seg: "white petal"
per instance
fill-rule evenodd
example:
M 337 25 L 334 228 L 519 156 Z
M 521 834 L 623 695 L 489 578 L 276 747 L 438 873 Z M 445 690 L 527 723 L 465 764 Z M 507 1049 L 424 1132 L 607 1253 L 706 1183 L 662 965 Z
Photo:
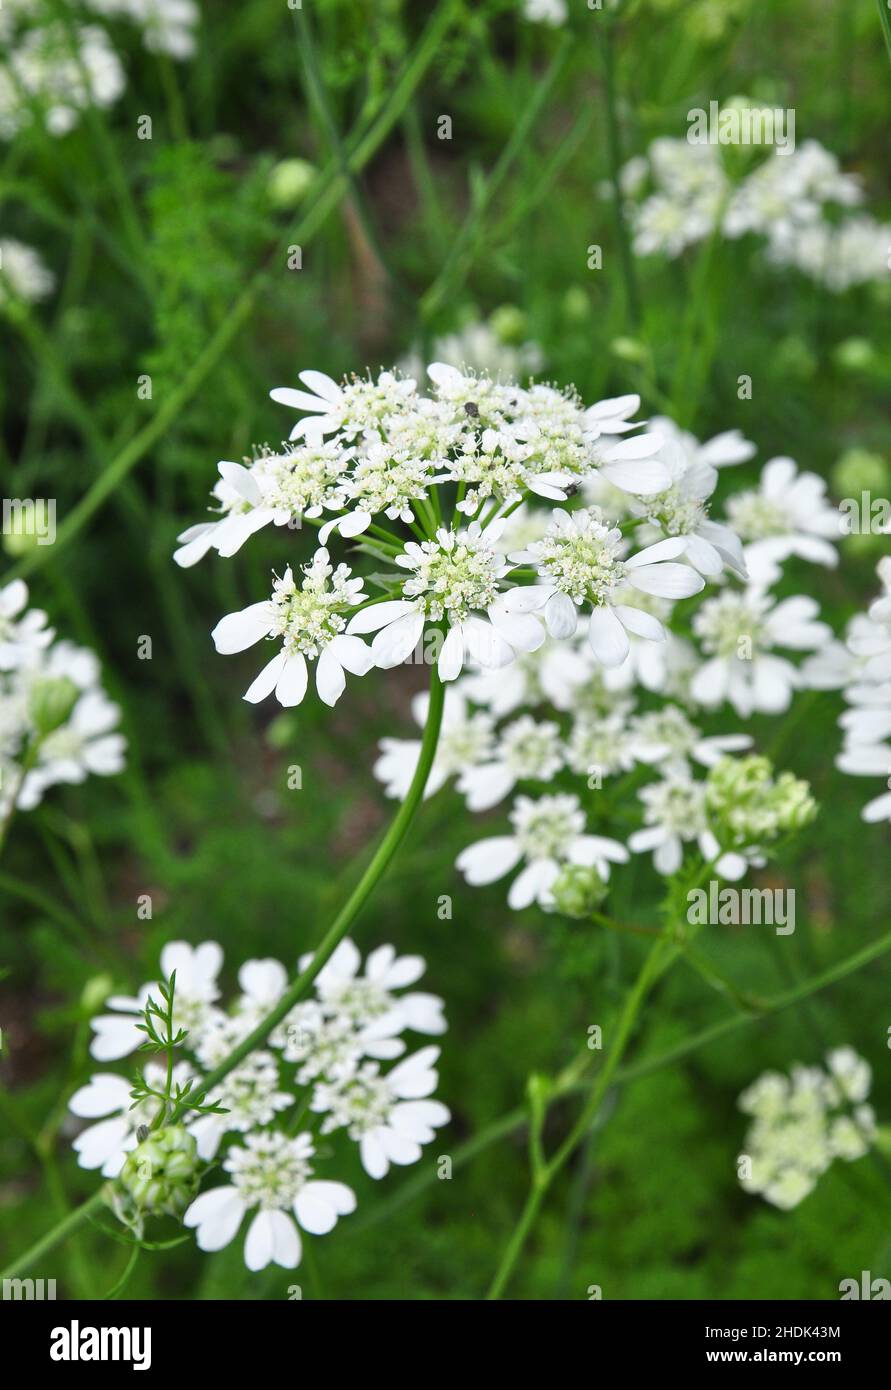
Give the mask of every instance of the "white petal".
M 522 857 L 522 852 L 514 836 L 498 836 L 479 841 L 465 848 L 456 858 L 456 866 L 463 874 L 468 883 L 475 886 L 491 883 L 502 877 L 513 869 Z
M 272 626 L 272 604 L 268 600 L 251 605 L 238 612 L 230 614 L 221 619 L 211 634 L 217 651 L 221 654 L 232 654 L 245 650 L 269 634 Z
M 375 664 L 382 669 L 390 669 L 406 661 L 417 645 L 422 635 L 425 622 L 424 613 L 417 611 L 410 611 L 401 616 L 377 633 L 373 641 L 371 650 Z
M 270 695 L 275 688 L 287 659 L 287 654 L 282 650 L 268 662 L 251 684 L 243 697 L 247 702 L 258 703 Z
M 356 1204 L 355 1195 L 349 1187 L 340 1182 L 311 1180 L 302 1187 L 294 1203 L 294 1212 L 302 1228 L 312 1234 L 324 1234 L 333 1229 L 339 1216 L 348 1214 L 355 1210 Z
M 302 653 L 296 653 L 288 657 L 283 667 L 275 688 L 276 697 L 283 706 L 290 707 L 298 705 L 304 697 L 306 691 L 308 678 L 307 663 Z
M 406 600 L 394 600 L 372 604 L 353 615 L 348 624 L 346 631 L 348 635 L 369 633 L 384 628 L 405 614 L 414 611 L 414 605 Z
M 629 569 L 627 578 L 632 585 L 642 591 L 653 595 L 675 599 L 687 597 L 699 592 L 704 588 L 704 581 L 700 574 L 691 566 L 670 562 L 664 562 L 651 565 L 643 565 L 638 568 Z
M 628 654 L 630 647 L 629 639 L 621 623 L 614 613 L 608 607 L 598 607 L 592 613 L 589 620 L 588 642 L 596 658 L 606 667 L 618 667 L 623 663 Z

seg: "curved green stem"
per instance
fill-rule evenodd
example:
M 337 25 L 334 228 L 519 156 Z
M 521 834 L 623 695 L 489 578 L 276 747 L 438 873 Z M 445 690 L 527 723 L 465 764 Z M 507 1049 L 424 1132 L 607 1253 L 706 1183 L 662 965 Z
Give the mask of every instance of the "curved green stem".
M 415 813 L 421 803 L 435 755 L 441 727 L 445 690 L 435 665 L 432 669 L 428 714 L 418 763 L 407 794 L 360 880 L 318 946 L 308 967 L 297 976 L 276 1005 L 247 1037 L 216 1067 L 172 1114 L 171 1123 L 178 1121 L 189 1108 L 201 1100 L 251 1052 L 262 1046 L 272 1031 L 301 999 L 347 932 L 389 865 L 405 837 Z M 0 1278 L 17 1276 L 56 1247 L 102 1208 L 104 1201 L 104 1186 L 87 1201 L 70 1213 L 33 1246 L 0 1274 Z

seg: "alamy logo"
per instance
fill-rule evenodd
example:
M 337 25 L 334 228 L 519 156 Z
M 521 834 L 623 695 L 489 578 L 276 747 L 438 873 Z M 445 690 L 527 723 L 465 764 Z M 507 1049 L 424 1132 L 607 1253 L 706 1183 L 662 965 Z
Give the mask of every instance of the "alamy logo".
M 777 935 L 793 934 L 795 929 L 795 889 L 737 889 L 729 887 L 720 890 L 718 880 L 710 880 L 708 888 L 691 890 L 687 895 L 688 908 L 687 921 L 693 925 L 773 925 Z
M 4 498 L 2 502 L 2 534 L 9 536 L 34 536 L 38 545 L 49 545 L 54 543 L 56 538 L 56 500 L 52 498 Z
M 134 1370 L 141 1371 L 151 1368 L 151 1328 L 97 1328 L 89 1326 L 81 1327 L 77 1320 L 72 1320 L 68 1326 L 54 1327 L 51 1332 L 50 1356 L 53 1361 L 132 1361 Z
M 731 105 L 722 107 L 718 101 L 711 100 L 707 111 L 703 108 L 693 108 L 687 113 L 688 127 L 686 139 L 691 144 L 728 145 L 772 145 L 780 156 L 791 154 L 795 148 L 795 112 L 793 108 L 779 108 Z
M 2 1284 L 2 1300 L 33 1300 L 40 1301 L 56 1299 L 56 1280 L 4 1278 Z
M 883 1278 L 872 1278 L 870 1271 L 861 1271 L 861 1277 L 859 1282 L 854 1278 L 847 1278 L 842 1280 L 839 1285 L 839 1291 L 841 1295 L 841 1301 L 852 1300 L 882 1301 L 891 1299 L 891 1283 Z

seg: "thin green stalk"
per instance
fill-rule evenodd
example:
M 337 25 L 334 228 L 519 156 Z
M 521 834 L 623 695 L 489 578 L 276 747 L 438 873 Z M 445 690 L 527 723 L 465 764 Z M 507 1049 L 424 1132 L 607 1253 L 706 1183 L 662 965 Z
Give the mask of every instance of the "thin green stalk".
M 877 0 L 879 10 L 880 20 L 884 36 L 889 58 L 891 61 L 891 16 L 888 5 L 887 0 Z
M 628 314 L 632 327 L 639 331 L 642 321 L 642 311 L 633 250 L 624 208 L 624 200 L 621 187 L 621 170 L 623 161 L 616 92 L 614 38 L 611 28 L 602 23 L 598 28 L 606 94 L 608 151 L 614 216 L 616 224 Z
M 445 688 L 434 665 L 432 669 L 428 713 L 418 763 L 408 792 L 358 884 L 317 947 L 310 964 L 289 987 L 276 1006 L 218 1067 L 208 1074 L 189 1096 L 190 1103 L 198 1102 L 250 1053 L 263 1045 L 270 1032 L 287 1017 L 294 1005 L 299 1002 L 347 932 L 385 871 L 403 840 L 423 796 L 436 751 L 443 712 Z M 173 1120 L 181 1119 L 185 1106 L 174 1112 Z
M 238 297 L 205 348 L 183 378 L 159 408 L 153 420 L 142 428 L 116 455 L 58 529 L 54 547 L 36 547 L 8 571 L 1 582 L 33 572 L 45 562 L 51 549 L 55 555 L 79 533 L 127 474 L 163 436 L 200 389 L 251 314 L 269 279 L 269 267 L 263 267 Z M 426 27 L 414 53 L 366 131 L 358 137 L 347 158 L 351 174 L 364 167 L 388 135 L 429 66 L 455 12 L 456 0 L 443 0 Z M 348 190 L 347 180 L 334 161 L 316 180 L 316 199 L 290 236 L 301 245 L 313 236 Z
M 535 86 L 534 95 L 520 116 L 509 141 L 484 184 L 482 191 L 466 219 L 438 276 L 423 297 L 420 306 L 422 319 L 428 321 L 446 300 L 452 297 L 470 269 L 481 234 L 484 218 L 495 196 L 517 157 L 527 146 L 530 135 L 550 93 L 567 61 L 572 47 L 572 35 L 563 33 L 551 64 L 544 76 Z
M 623 1056 L 644 1001 L 651 987 L 662 972 L 662 958 L 667 948 L 673 944 L 664 933 L 654 943 L 647 955 L 620 1014 L 616 1036 L 605 1062 L 598 1072 L 578 1119 L 552 1158 L 534 1172 L 526 1202 L 500 1262 L 487 1296 L 490 1301 L 501 1297 L 527 1240 L 545 1196 L 556 1177 L 579 1145 L 589 1133 L 605 1094 Z
M 181 1120 L 188 1109 L 201 1102 L 249 1053 L 262 1046 L 272 1031 L 302 998 L 349 929 L 396 853 L 422 800 L 437 748 L 444 704 L 445 688 L 434 665 L 432 669 L 428 714 L 418 762 L 407 794 L 358 884 L 317 947 L 310 964 L 293 982 L 277 1004 L 247 1037 L 189 1094 L 188 1104 L 176 1107 L 171 1116 L 171 1124 Z M 52 1250 L 100 1209 L 104 1201 L 103 1188 L 72 1212 L 1 1274 L 0 1278 L 18 1275 Z
M 651 1075 L 736 1031 L 761 1021 L 836 983 L 891 950 L 891 932 L 867 947 L 789 990 L 761 1001 L 759 1014 L 733 1014 L 699 1031 L 675 1046 L 617 1070 L 614 1077 L 615 1084 L 623 1086 Z M 452 1156 L 452 1172 L 466 1164 L 501 1140 L 522 1129 L 529 1121 L 528 1107 L 518 1106 L 500 1117 L 455 1150 Z M 406 1182 L 391 1197 L 349 1225 L 351 1231 L 359 1232 L 386 1219 L 421 1194 L 437 1180 L 436 1171 L 431 1169 Z M 592 1053 L 587 1049 L 557 1078 L 549 1104 L 588 1089 L 588 1083 L 579 1080 L 579 1061 L 589 1066 Z

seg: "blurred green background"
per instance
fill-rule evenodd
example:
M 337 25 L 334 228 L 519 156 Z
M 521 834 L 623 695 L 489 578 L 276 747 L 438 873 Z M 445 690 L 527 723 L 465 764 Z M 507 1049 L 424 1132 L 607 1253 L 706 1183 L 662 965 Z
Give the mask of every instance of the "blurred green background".
M 111 466 L 108 497 L 53 547 L 24 556 L 22 573 L 59 632 L 98 651 L 131 746 L 125 775 L 55 792 L 16 823 L 0 865 L 0 1118 L 0 1248 L 10 1258 L 95 1187 L 96 1177 L 77 1169 L 62 1119 L 69 1094 L 89 1073 L 86 991 L 103 975 L 124 991 L 152 976 L 164 941 L 218 939 L 230 984 L 244 957 L 275 955 L 290 965 L 317 942 L 392 812 L 371 772 L 380 735 L 408 733 L 422 668 L 373 673 L 332 712 L 311 700 L 294 715 L 240 701 L 255 658 L 217 659 L 208 634 L 219 616 L 266 595 L 269 570 L 303 559 L 312 537 L 270 527 L 237 556 L 180 573 L 170 561 L 176 533 L 202 516 L 218 459 L 238 459 L 289 426 L 266 393 L 308 366 L 335 375 L 387 364 L 504 305 L 517 308 L 519 336 L 542 345 L 545 379 L 576 384 L 585 399 L 639 390 L 645 413 L 673 409 L 700 438 L 737 426 L 759 446 L 758 462 L 735 471 L 737 487 L 777 452 L 826 477 L 839 498 L 837 462 L 855 446 L 889 459 L 889 285 L 830 295 L 799 276 L 771 272 L 748 241 L 719 244 L 705 273 L 699 255 L 638 263 L 642 322 L 630 316 L 611 206 L 596 193 L 612 159 L 605 75 L 612 71 L 622 158 L 641 152 L 655 135 L 683 135 L 688 109 L 741 94 L 796 109 L 799 140 L 816 137 L 862 178 L 875 216 L 889 213 L 888 57 L 874 0 L 642 0 L 597 12 L 574 0 L 565 26 L 530 23 L 513 3 L 306 0 L 299 16 L 279 0 L 217 0 L 202 7 L 195 58 L 175 64 L 145 52 L 131 27 L 109 25 L 129 81 L 121 100 L 57 140 L 34 126 L 0 148 L 4 232 L 38 248 L 60 283 L 46 304 L 4 325 L 2 466 L 5 493 L 56 497 L 61 524 Z M 850 1043 L 872 1063 L 878 1121 L 891 1122 L 889 965 L 883 960 L 796 1008 L 756 1022 L 612 1093 L 609 1120 L 551 1194 L 510 1289 L 517 1298 L 585 1298 L 592 1283 L 608 1298 L 829 1298 L 862 1270 L 891 1278 L 891 1170 L 878 1158 L 834 1166 L 803 1205 L 785 1214 L 740 1191 L 734 1169 L 746 1128 L 735 1097 L 763 1069 L 818 1061 L 826 1047 Z M 451 789 L 429 802 L 354 935 L 365 949 L 385 941 L 427 957 L 426 986 L 447 1000 L 439 1095 L 454 1112 L 421 1169 L 521 1104 L 529 1072 L 556 1073 L 619 1004 L 639 958 L 639 943 L 533 910 L 511 914 L 501 885 L 472 891 L 452 869 L 456 853 L 499 819 L 473 820 Z M 702 950 L 754 994 L 774 995 L 866 944 L 886 927 L 888 830 L 858 818 L 872 786 L 836 773 L 838 697 L 800 697 L 784 729 L 765 717 L 749 721 L 759 747 L 813 783 L 823 814 L 772 879 L 797 886 L 799 927 L 779 953 L 772 933 L 724 928 Z M 316 1248 L 318 1290 L 336 1299 L 478 1298 L 487 1286 L 527 1190 L 525 1138 L 519 1129 L 413 1196 L 419 1169 L 374 1184 L 354 1165 L 360 1212 Z M 126 1292 L 133 1298 L 286 1298 L 298 1274 L 245 1271 L 239 1242 L 211 1257 L 188 1243 L 140 1258 Z M 657 1055 L 733 1009 L 681 965 L 654 991 L 631 1060 Z M 881 536 L 845 540 L 837 572 L 789 564 L 784 591 L 816 592 L 835 631 L 871 597 Z M 51 1257 L 61 1295 L 102 1295 L 128 1254 L 89 1228 Z M 622 921 L 652 922 L 659 882 L 640 859 L 617 875 L 608 910 Z M 323 173 L 300 192 L 275 166 L 295 158 Z M 680 400 L 672 397 L 676 363 L 693 362 Z M 553 1110 L 548 1139 L 564 1134 L 570 1106 Z M 754 376 L 752 401 L 736 398 L 740 373 Z M 153 898 L 153 920 L 137 921 L 137 895 Z M 603 245 L 604 269 L 588 270 L 588 245 Z M 437 919 L 440 893 L 454 897 L 453 920 Z M 302 270 L 287 269 L 288 246 L 302 246 Z M 302 767 L 302 790 L 287 790 L 290 765 Z M 143 114 L 153 115 L 153 139 L 135 134 Z M 151 375 L 152 399 L 139 398 L 140 375 Z M 437 138 L 441 116 L 451 116 L 451 140 Z

